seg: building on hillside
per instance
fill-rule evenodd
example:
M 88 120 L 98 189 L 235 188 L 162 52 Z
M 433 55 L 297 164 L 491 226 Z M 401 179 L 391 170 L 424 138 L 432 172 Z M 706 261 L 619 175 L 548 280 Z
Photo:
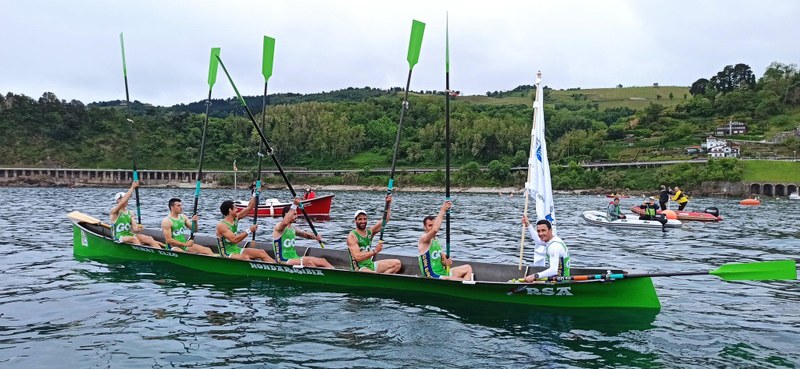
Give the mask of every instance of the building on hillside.
M 726 125 L 724 125 L 717 128 L 714 134 L 718 136 L 733 135 L 738 135 L 747 133 L 747 128 L 746 124 L 742 122 L 737 122 L 731 121 Z
M 727 140 L 721 139 L 711 135 L 706 138 L 706 142 L 701 144 L 701 147 L 707 151 L 709 151 L 713 148 L 719 146 L 727 146 Z
M 714 158 L 735 158 L 739 157 L 741 151 L 739 146 L 730 146 L 724 145 L 726 146 L 716 146 L 710 149 L 708 153 L 709 157 Z

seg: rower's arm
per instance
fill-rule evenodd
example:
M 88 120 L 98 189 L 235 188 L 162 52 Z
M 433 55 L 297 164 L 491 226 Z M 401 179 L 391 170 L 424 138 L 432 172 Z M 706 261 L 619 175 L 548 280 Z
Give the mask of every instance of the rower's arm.
M 559 244 L 552 244 L 548 250 L 548 269 L 538 273 L 537 272 L 538 278 L 545 278 L 555 276 L 558 274 L 559 261 L 560 257 L 564 255 L 565 251 L 563 247 Z
M 284 213 L 284 217 L 274 228 L 272 238 L 276 239 L 280 238 L 284 231 L 286 227 L 288 227 L 291 223 L 292 216 L 296 213 L 296 209 L 291 208 L 288 212 Z
M 235 235 L 224 223 L 220 222 L 217 226 L 217 234 L 222 236 L 230 242 L 237 244 L 243 240 L 248 237 L 248 233 L 244 232 L 239 233 Z
M 357 239 L 353 233 L 350 233 L 347 238 L 347 246 L 352 258 L 358 262 L 360 262 L 369 259 L 375 255 L 374 251 L 361 251 L 357 243 Z
M 252 211 L 255 207 L 255 203 L 256 199 L 253 195 L 248 203 L 248 206 L 244 209 L 238 212 L 237 215 L 237 219 L 241 219 L 249 215 L 250 211 Z

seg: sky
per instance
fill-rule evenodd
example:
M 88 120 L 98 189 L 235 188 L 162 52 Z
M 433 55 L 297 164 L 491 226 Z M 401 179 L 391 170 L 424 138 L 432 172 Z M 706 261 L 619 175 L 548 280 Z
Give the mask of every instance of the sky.
M 365 86 L 384 88 L 405 85 L 409 67 L 406 58 L 412 19 L 427 23 L 418 64 L 413 69 L 411 90 L 444 90 L 445 19 L 449 15 L 451 89 L 472 95 L 534 83 L 537 69 L 543 72 L 543 84 L 556 89 L 631 86 L 670 85 L 689 86 L 699 78 L 709 78 L 728 64 L 747 63 L 759 78 L 771 62 L 800 64 L 800 21 L 800 1 L 710 0 L 497 1 L 443 0 L 363 1 L 359 0 L 227 1 L 4 0 L 0 13 L 0 93 L 12 92 L 37 98 L 45 92 L 53 92 L 61 99 L 88 102 L 125 99 L 119 34 L 124 31 L 130 99 L 158 105 L 169 105 L 204 100 L 208 92 L 208 64 L 211 47 L 221 47 L 221 57 L 243 95 L 261 95 L 264 84 L 261 68 L 263 35 L 276 38 L 274 72 L 269 81 L 269 93 L 293 92 L 310 93 Z M 215 98 L 232 97 L 234 93 L 221 70 L 212 93 Z

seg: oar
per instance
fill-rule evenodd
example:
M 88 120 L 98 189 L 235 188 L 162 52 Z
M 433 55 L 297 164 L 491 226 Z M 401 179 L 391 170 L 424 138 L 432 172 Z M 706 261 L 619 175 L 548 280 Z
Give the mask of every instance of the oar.
M 266 111 L 267 101 L 268 81 L 272 74 L 274 57 L 275 39 L 264 35 L 263 42 L 262 73 L 264 80 L 264 91 L 262 103 L 262 113 L 261 132 L 265 130 Z M 261 174 L 263 156 L 262 152 L 263 148 L 263 142 L 260 141 L 258 155 L 258 171 L 255 189 L 255 197 L 256 201 L 253 219 L 253 224 L 257 224 L 259 204 L 260 202 L 260 193 L 262 173 Z M 255 231 L 252 235 L 252 240 L 255 241 L 256 234 Z
M 129 92 L 128 86 L 126 62 L 123 33 L 121 31 L 120 36 L 120 40 L 122 56 L 124 81 L 125 85 L 126 101 L 126 112 L 127 116 L 126 120 L 131 123 L 132 159 L 132 171 L 133 181 L 139 181 L 136 160 L 136 139 L 134 122 L 131 118 Z M 141 216 L 139 191 L 138 186 L 135 190 L 135 197 L 137 218 L 138 224 L 142 224 Z
M 217 55 L 217 59 L 233 88 L 238 98 L 240 103 L 247 113 L 260 138 L 266 149 L 266 153 L 270 156 L 279 171 L 293 198 L 297 197 L 297 194 L 292 186 L 279 162 L 274 154 L 273 150 L 253 115 L 232 79 L 219 55 Z M 314 235 L 318 237 L 318 233 L 311 220 L 307 214 L 301 203 L 298 207 L 302 212 Z M 319 239 L 320 248 L 324 248 L 324 243 Z
M 701 275 L 713 275 L 721 278 L 726 281 L 751 280 L 751 281 L 772 280 L 793 280 L 797 279 L 796 261 L 792 260 L 781 260 L 777 261 L 769 261 L 745 263 L 729 263 L 710 271 L 673 272 L 669 273 L 611 274 L 583 275 L 567 277 L 553 277 L 537 279 L 536 282 L 561 282 L 595 280 L 613 280 L 637 278 L 652 277 L 667 277 Z M 531 284 L 526 284 L 515 288 L 507 294 L 511 295 L 522 292 Z
M 445 110 L 446 125 L 445 129 L 446 151 L 446 170 L 445 174 L 446 196 L 446 200 L 450 202 L 450 152 L 451 148 L 450 137 L 450 110 L 449 106 L 450 102 L 449 65 L 449 16 L 446 12 L 446 55 L 445 64 L 446 74 L 445 72 L 446 86 L 445 93 L 446 97 Z M 452 258 L 450 251 L 450 208 L 447 209 L 446 216 L 446 238 L 446 253 L 448 258 Z M 449 264 L 446 268 L 448 275 L 450 270 Z
M 77 211 L 74 211 L 67 214 L 67 217 L 75 221 L 95 225 L 99 225 L 111 230 L 111 226 L 102 222 L 98 219 Z
M 205 118 L 202 133 L 201 140 L 200 157 L 195 190 L 193 208 L 192 218 L 197 214 L 198 204 L 200 193 L 201 184 L 203 177 L 203 166 L 205 142 L 209 117 L 209 110 L 211 103 L 211 97 L 213 86 L 215 83 L 218 66 L 217 62 L 220 51 L 220 48 L 212 48 L 211 52 L 209 68 L 208 81 L 209 88 L 208 93 L 208 97 L 206 103 Z M 193 218 L 190 234 L 190 238 L 192 241 L 197 228 L 197 222 Z
M 411 33 L 407 57 L 409 68 L 403 101 L 401 107 L 399 123 L 397 127 L 396 139 L 394 145 L 394 150 L 390 175 L 387 191 L 387 196 L 393 194 L 393 184 L 396 166 L 396 160 L 398 152 L 402 126 L 404 118 L 405 112 L 408 108 L 408 99 L 411 77 L 414 65 L 418 62 L 425 25 L 426 24 L 413 19 Z M 388 212 L 390 203 L 387 199 L 382 216 L 382 225 L 379 239 L 379 243 L 383 241 L 384 233 L 386 226 Z

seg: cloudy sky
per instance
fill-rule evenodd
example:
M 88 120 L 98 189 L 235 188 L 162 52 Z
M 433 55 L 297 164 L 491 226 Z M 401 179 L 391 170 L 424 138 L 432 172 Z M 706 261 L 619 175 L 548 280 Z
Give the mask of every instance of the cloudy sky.
M 269 85 L 271 92 L 321 92 L 353 86 L 387 87 L 404 85 L 408 69 L 406 54 L 412 18 L 427 23 L 419 64 L 415 67 L 411 89 L 444 89 L 445 13 L 450 12 L 451 87 L 471 95 L 493 90 L 507 90 L 521 84 L 533 84 L 537 69 L 544 72 L 544 84 L 555 88 L 648 85 L 689 85 L 700 77 L 709 77 L 729 64 L 747 63 L 759 77 L 771 62 L 800 63 L 800 2 L 791 0 L 757 1 L 707 0 L 636 1 L 616 0 L 592 1 L 436 1 L 432 0 L 374 1 L 295 0 L 291 1 L 219 1 L 5 0 L 0 15 L 0 93 L 12 92 L 37 97 L 49 90 L 62 99 L 88 101 L 124 99 L 119 33 L 125 33 L 131 99 L 162 105 L 201 100 L 207 95 L 207 72 L 210 47 L 222 47 L 222 58 L 240 89 L 246 95 L 259 95 L 264 87 L 260 69 L 263 34 L 276 38 L 274 73 Z M 232 97 L 233 91 L 221 73 L 214 89 L 214 97 Z

